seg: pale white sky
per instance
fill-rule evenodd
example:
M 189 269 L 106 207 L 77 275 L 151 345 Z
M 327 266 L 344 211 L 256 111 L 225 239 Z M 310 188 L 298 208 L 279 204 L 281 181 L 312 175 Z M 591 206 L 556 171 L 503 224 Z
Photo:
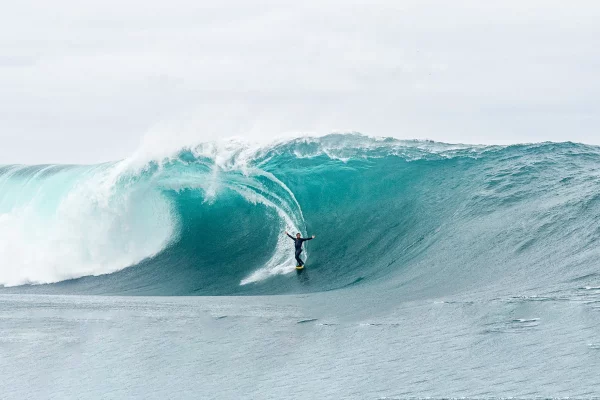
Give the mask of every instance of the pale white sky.
M 369 135 L 473 143 L 503 143 L 570 140 L 600 145 L 600 1 L 509 0 L 500 2 L 482 1 L 357 1 L 345 0 L 293 1 L 106 0 L 91 2 L 57 0 L 50 3 L 28 0 L 7 4 L 0 15 L 0 163 L 95 162 L 123 158 L 135 151 L 147 133 L 186 143 L 233 135 L 262 139 L 288 132 L 326 133 L 332 131 L 358 131 Z

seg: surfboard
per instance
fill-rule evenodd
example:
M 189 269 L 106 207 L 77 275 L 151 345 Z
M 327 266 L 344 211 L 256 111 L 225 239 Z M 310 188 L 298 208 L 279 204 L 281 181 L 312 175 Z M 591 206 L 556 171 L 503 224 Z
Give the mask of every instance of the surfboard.
M 296 268 L 297 270 L 301 270 L 304 269 L 304 266 L 297 265 Z

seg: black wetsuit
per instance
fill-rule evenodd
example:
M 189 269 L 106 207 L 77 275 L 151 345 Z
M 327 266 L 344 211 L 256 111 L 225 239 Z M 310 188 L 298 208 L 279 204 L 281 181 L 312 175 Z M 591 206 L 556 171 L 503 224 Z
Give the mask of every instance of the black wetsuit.
M 294 240 L 295 244 L 295 258 L 298 264 L 296 265 L 300 266 L 304 266 L 304 262 L 301 260 L 300 255 L 302 251 L 302 246 L 304 241 L 312 240 L 312 237 L 308 238 L 297 238 L 287 234 L 287 236 Z

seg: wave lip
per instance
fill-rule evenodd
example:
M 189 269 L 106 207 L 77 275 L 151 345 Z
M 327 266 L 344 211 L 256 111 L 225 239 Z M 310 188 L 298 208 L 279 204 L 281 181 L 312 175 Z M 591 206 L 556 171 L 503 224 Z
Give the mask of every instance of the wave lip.
M 30 283 L 50 283 L 87 275 L 97 275 L 111 273 L 139 262 L 160 252 L 168 243 L 176 229 L 176 221 L 171 213 L 170 205 L 153 190 L 151 182 L 138 182 L 116 172 L 123 166 L 119 163 L 87 167 L 83 166 L 14 166 L 4 167 L 0 179 L 2 194 L 0 201 L 0 284 L 6 286 L 20 285 Z

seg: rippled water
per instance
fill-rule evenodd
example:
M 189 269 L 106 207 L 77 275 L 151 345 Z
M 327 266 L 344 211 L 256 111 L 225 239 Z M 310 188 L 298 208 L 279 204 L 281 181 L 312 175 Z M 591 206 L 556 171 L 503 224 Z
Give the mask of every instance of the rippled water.
M 326 398 L 370 399 L 420 397 L 586 397 L 600 396 L 600 290 L 583 287 L 575 293 L 552 296 L 522 296 L 481 300 L 465 297 L 409 301 L 380 313 L 378 303 L 390 301 L 394 293 L 384 293 L 355 307 L 356 292 L 300 296 L 230 297 L 127 297 L 0 295 L 1 398 L 139 398 L 154 399 L 177 398 L 270 398 L 277 399 Z

